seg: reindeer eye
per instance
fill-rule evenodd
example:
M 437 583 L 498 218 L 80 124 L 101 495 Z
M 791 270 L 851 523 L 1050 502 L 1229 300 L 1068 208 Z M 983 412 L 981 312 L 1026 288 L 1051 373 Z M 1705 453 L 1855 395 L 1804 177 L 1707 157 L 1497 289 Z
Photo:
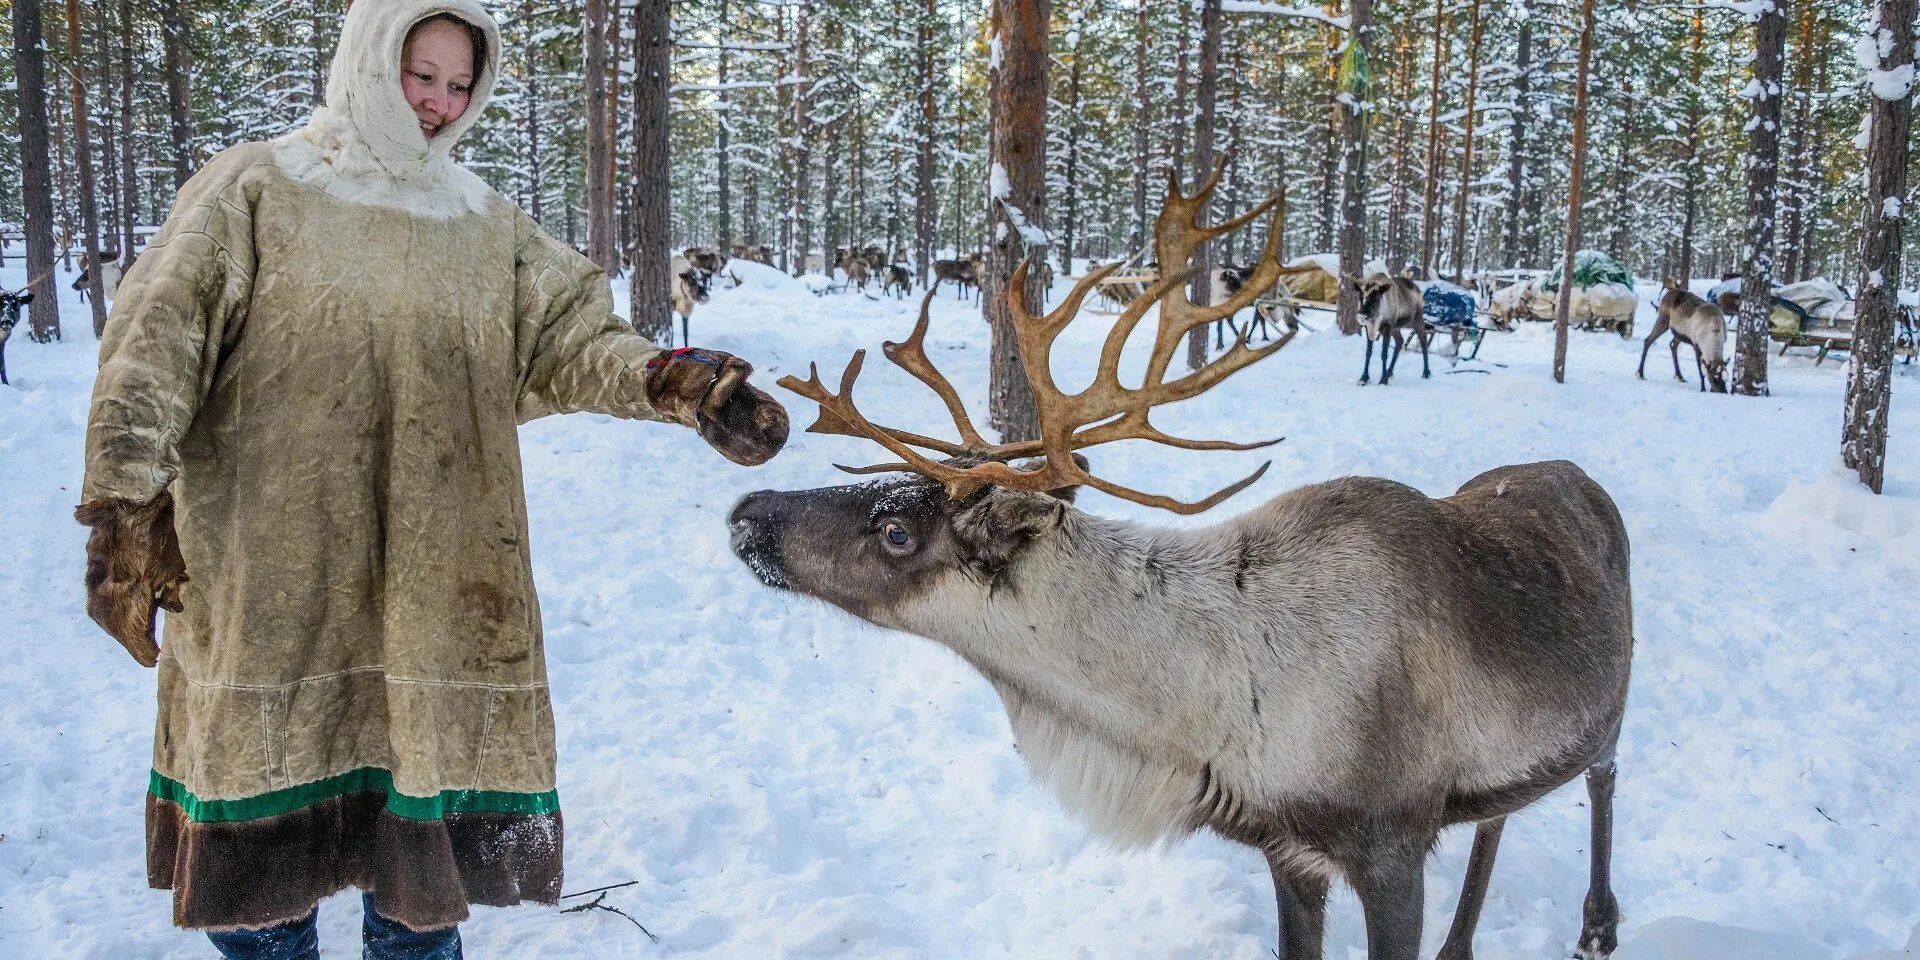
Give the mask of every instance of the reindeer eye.
M 902 549 L 909 547 L 912 543 L 912 536 L 904 527 L 897 523 L 889 521 L 883 524 L 880 531 L 886 542 L 893 548 Z

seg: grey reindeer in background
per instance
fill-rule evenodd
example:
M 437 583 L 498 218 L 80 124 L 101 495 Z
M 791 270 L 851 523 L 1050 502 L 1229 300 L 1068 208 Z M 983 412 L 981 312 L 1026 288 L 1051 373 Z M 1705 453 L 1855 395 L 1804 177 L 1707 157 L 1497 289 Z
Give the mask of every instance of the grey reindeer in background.
M 1696 369 L 1701 391 L 1727 393 L 1725 375 L 1728 364 L 1725 354 L 1726 328 L 1725 314 L 1720 306 L 1688 291 L 1674 279 L 1667 278 L 1658 308 L 1656 324 L 1644 342 L 1637 378 L 1643 379 L 1648 352 L 1662 334 L 1671 331 L 1670 345 L 1676 379 L 1685 382 L 1678 355 L 1682 343 L 1693 346 L 1696 358 Z
M 1360 299 L 1359 322 L 1366 339 L 1366 356 L 1359 384 L 1369 384 L 1372 355 L 1375 342 L 1380 341 L 1382 374 L 1379 385 L 1388 385 L 1409 335 L 1419 341 L 1422 357 L 1422 379 L 1431 377 L 1428 349 L 1430 330 L 1424 319 L 1422 291 L 1410 278 L 1375 273 L 1360 281 L 1346 275 L 1341 282 L 1356 291 Z
M 1216 307 L 1186 301 L 1187 271 L 1169 269 L 1116 319 L 1092 384 L 1077 395 L 1060 391 L 1049 372 L 1052 344 L 1111 266 L 1089 274 L 1055 311 L 1036 318 L 1011 302 L 1016 333 L 1040 414 L 1041 440 L 990 446 L 979 435 L 951 383 L 926 358 L 927 305 L 911 337 L 884 353 L 942 397 L 962 438 L 957 444 L 872 424 L 851 397 L 865 351 L 853 355 L 836 393 L 812 373 L 780 383 L 821 406 L 813 432 L 867 437 L 900 460 L 848 472 L 890 476 L 856 485 L 748 495 L 729 516 L 734 550 L 765 585 L 824 601 L 870 623 L 944 643 L 982 673 L 999 694 L 1028 767 L 1101 836 L 1139 846 L 1207 829 L 1263 852 L 1275 880 L 1282 960 L 1318 960 L 1330 880 L 1345 879 L 1359 895 L 1371 960 L 1417 960 L 1423 916 L 1423 864 L 1444 827 L 1477 824 L 1463 891 L 1441 958 L 1467 960 L 1505 818 L 1585 772 L 1592 810 L 1591 874 L 1578 955 L 1597 960 L 1614 951 L 1619 910 L 1609 882 L 1615 749 L 1626 701 L 1632 643 L 1627 534 L 1609 495 L 1570 462 L 1497 467 L 1438 500 L 1391 480 L 1351 477 L 1300 487 L 1215 526 L 1169 530 L 1091 515 L 1074 506 L 1079 486 L 1179 513 L 1199 513 L 1252 484 L 1266 468 L 1194 504 L 1126 488 L 1093 475 L 1079 451 L 1110 440 L 1146 439 L 1184 449 L 1247 449 L 1260 445 L 1172 438 L 1147 422 L 1152 407 L 1192 397 L 1287 345 L 1294 333 L 1256 350 L 1244 338 L 1200 370 L 1165 378 L 1186 334 L 1242 308 L 1277 276 L 1273 232 L 1249 283 Z M 1172 185 L 1155 227 L 1159 263 L 1186 264 L 1199 243 L 1241 226 L 1272 204 L 1213 228 L 1196 221 L 1220 174 L 1191 198 Z M 1122 345 L 1156 302 L 1160 324 L 1141 388 L 1122 387 L 1117 369 Z

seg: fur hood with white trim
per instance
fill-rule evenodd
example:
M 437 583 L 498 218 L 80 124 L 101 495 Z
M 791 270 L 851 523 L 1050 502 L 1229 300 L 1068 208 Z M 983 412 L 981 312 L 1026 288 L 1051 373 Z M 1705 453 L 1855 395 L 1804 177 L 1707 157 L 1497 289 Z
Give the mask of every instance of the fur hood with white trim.
M 358 0 L 349 8 L 329 77 L 325 105 L 316 109 L 307 126 L 274 141 L 275 161 L 288 175 L 344 200 L 394 208 L 441 219 L 486 211 L 494 193 L 483 181 L 451 159 L 452 148 L 486 110 L 498 75 L 500 40 L 498 26 L 476 0 Z M 477 68 L 468 109 L 430 141 L 422 133 L 401 89 L 402 51 L 408 33 L 417 23 L 439 14 L 451 14 L 483 31 L 487 55 Z

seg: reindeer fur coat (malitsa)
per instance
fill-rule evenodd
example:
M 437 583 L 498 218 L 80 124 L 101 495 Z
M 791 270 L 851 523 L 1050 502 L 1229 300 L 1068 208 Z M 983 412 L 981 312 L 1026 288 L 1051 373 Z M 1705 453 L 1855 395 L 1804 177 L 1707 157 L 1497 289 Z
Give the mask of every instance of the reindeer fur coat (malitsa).
M 420 930 L 462 921 L 470 905 L 557 900 L 562 861 L 553 722 L 530 558 L 517 425 L 533 418 L 576 410 L 662 421 L 644 393 L 645 365 L 660 352 L 615 315 L 604 274 L 451 159 L 451 146 L 485 109 L 498 71 L 499 30 L 476 0 L 358 0 L 347 15 L 324 105 L 304 128 L 272 142 L 239 145 L 216 156 L 183 189 L 163 229 L 126 277 L 105 330 L 87 434 L 84 501 L 147 503 L 170 489 L 185 568 L 184 611 L 167 617 L 158 667 L 158 712 L 146 809 L 149 883 L 174 890 L 174 922 L 206 930 L 258 927 L 305 916 L 318 900 L 349 885 L 372 891 L 380 913 Z M 481 29 L 488 43 L 466 113 L 429 142 L 400 92 L 401 47 L 412 24 L 447 12 Z

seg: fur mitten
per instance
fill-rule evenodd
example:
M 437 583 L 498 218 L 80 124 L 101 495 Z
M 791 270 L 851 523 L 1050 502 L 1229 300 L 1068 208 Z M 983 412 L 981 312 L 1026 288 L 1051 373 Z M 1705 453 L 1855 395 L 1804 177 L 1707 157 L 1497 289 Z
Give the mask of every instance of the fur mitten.
M 86 597 L 89 616 L 119 642 L 141 666 L 154 667 L 159 652 L 155 637 L 156 610 L 182 611 L 180 587 L 188 580 L 174 525 L 174 505 L 170 494 L 164 491 L 147 505 L 125 500 L 91 500 L 75 508 L 75 519 L 93 529 L 87 543 Z
M 681 423 L 695 428 L 713 448 L 733 462 L 751 466 L 766 462 L 782 449 L 790 431 L 787 413 L 777 399 L 745 382 L 753 369 L 745 360 L 724 352 L 682 347 L 649 361 L 648 397 L 655 409 Z

